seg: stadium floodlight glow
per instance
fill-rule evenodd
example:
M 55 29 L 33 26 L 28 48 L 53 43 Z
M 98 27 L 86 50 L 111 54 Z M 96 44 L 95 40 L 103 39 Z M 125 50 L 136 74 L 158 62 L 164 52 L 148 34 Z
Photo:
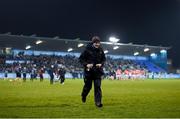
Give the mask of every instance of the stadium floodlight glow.
M 119 48 L 119 46 L 114 46 L 113 49 L 115 50 Z
M 79 43 L 78 46 L 79 47 L 81 47 L 85 45 L 83 43 Z
M 118 39 L 115 37 L 110 37 L 109 40 L 111 42 L 116 43 L 121 39 Z
M 70 48 L 66 51 L 70 52 L 74 49 Z
M 149 48 L 145 48 L 144 51 L 144 52 L 148 52 L 150 49 Z
M 11 49 L 11 47 L 7 47 L 4 49 L 9 50 Z
M 139 52 L 135 52 L 134 55 L 135 56 L 139 55 Z
M 43 42 L 44 41 L 38 40 L 36 41 L 36 45 L 37 45 Z
M 167 51 L 163 49 L 163 50 L 160 51 L 160 53 L 167 53 Z
M 108 50 L 105 50 L 104 53 L 107 54 L 108 52 Z
M 32 47 L 29 45 L 24 48 L 27 50 L 31 48 Z
M 151 57 L 155 57 L 157 55 L 155 53 L 151 53 L 150 55 Z

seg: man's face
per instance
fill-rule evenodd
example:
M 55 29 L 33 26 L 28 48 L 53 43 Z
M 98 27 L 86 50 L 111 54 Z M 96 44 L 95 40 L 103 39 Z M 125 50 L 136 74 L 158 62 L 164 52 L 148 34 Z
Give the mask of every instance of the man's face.
M 93 42 L 93 46 L 96 48 L 99 48 L 100 46 L 100 42 L 96 42 L 94 44 Z

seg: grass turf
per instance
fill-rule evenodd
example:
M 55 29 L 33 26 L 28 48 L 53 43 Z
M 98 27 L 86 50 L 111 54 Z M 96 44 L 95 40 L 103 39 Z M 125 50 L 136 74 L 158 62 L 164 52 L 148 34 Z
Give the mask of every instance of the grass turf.
M 92 89 L 90 93 L 87 98 L 87 101 L 84 105 L 81 101 L 80 95 L 82 88 L 83 84 L 83 80 L 66 80 L 65 85 L 61 85 L 57 83 L 50 85 L 48 79 L 43 82 L 36 81 L 30 82 L 29 80 L 26 82 L 11 82 L 7 80 L 0 80 L 0 118 L 17 117 L 55 117 L 72 118 L 77 117 L 81 118 L 85 117 L 96 118 L 102 117 L 114 118 L 112 117 L 121 118 L 119 117 L 128 118 L 134 117 L 140 118 L 144 118 L 148 117 L 152 118 L 156 118 L 160 117 L 165 118 L 176 118 L 180 117 L 180 80 L 162 80 L 153 80 L 121 81 L 116 81 L 104 80 L 102 81 L 103 101 L 104 107 L 100 109 L 94 106 L 94 94 Z

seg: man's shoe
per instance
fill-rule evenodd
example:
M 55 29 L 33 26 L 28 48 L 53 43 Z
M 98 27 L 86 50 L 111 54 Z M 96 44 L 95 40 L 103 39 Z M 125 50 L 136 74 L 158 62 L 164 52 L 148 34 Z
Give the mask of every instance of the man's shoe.
M 100 108 L 103 107 L 103 104 L 100 103 L 98 104 L 95 105 Z
M 86 97 L 82 96 L 82 102 L 85 103 L 86 101 Z

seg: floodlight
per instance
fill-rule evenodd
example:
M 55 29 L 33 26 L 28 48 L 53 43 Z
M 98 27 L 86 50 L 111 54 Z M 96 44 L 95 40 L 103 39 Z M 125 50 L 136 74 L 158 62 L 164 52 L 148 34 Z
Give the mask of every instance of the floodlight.
M 4 49 L 9 50 L 11 49 L 11 47 L 7 47 Z
M 160 51 L 160 53 L 167 53 L 167 51 L 163 49 L 163 50 Z
M 107 54 L 108 52 L 108 50 L 105 50 L 104 53 Z
M 36 45 L 37 45 L 43 42 L 44 41 L 38 40 L 36 41 Z
M 79 43 L 78 46 L 79 47 L 81 47 L 85 45 L 83 43 Z
M 119 46 L 114 46 L 113 49 L 115 50 L 119 48 Z
M 155 57 L 157 55 L 155 53 L 151 53 L 150 55 L 151 57 Z
M 144 51 L 144 52 L 148 52 L 150 49 L 149 48 L 145 48 Z
M 31 46 L 29 45 L 25 47 L 26 50 L 31 48 Z
M 134 55 L 135 56 L 139 55 L 139 52 L 135 52 Z
M 74 49 L 70 48 L 66 51 L 70 52 Z
M 111 42 L 116 43 L 121 39 L 118 39 L 115 37 L 110 37 L 109 40 Z

